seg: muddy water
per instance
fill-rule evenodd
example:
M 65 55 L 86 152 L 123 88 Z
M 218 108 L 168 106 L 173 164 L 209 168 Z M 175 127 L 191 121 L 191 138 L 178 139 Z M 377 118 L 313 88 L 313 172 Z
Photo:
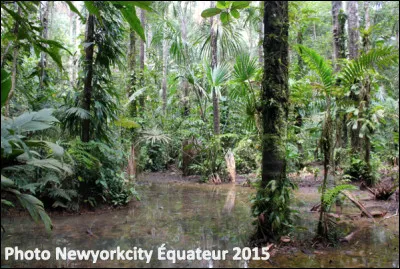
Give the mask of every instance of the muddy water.
M 30 266 L 53 267 L 266 267 L 276 266 L 289 267 L 399 267 L 399 239 L 398 216 L 379 223 L 364 221 L 362 229 L 354 243 L 322 251 L 295 249 L 277 255 L 268 262 L 253 261 L 249 262 L 233 261 L 230 254 L 225 261 L 179 261 L 175 264 L 167 261 L 158 261 L 156 252 L 148 265 L 141 261 L 98 261 L 95 265 L 90 261 L 57 261 L 53 259 L 46 261 L 4 261 L 4 247 L 18 247 L 24 250 L 39 248 L 52 251 L 57 247 L 65 247 L 69 249 L 84 250 L 90 249 L 109 250 L 119 248 L 127 250 L 136 247 L 156 251 L 161 244 L 166 244 L 167 249 L 186 250 L 196 249 L 221 250 L 227 249 L 232 253 L 232 248 L 245 246 L 252 231 L 249 198 L 253 191 L 239 186 L 233 187 L 228 185 L 220 186 L 174 183 L 166 184 L 148 183 L 139 185 L 142 200 L 138 203 L 133 203 L 126 208 L 100 214 L 90 214 L 70 216 L 52 216 L 54 230 L 49 236 L 41 226 L 34 226 L 28 217 L 5 218 L 1 221 L 7 232 L 3 237 L 1 251 L 1 264 L 16 267 L 26 267 Z M 295 221 L 298 227 L 297 238 L 307 238 L 313 235 L 316 216 L 309 212 L 310 205 L 318 201 L 318 193 L 314 192 L 305 193 L 300 191 L 293 200 L 293 207 L 299 211 L 299 218 Z M 88 228 L 92 232 L 92 236 L 87 233 Z

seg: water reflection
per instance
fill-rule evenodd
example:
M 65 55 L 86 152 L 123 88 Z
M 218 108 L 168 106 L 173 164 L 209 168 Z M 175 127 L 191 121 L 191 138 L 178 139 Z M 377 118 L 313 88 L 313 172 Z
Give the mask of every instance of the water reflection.
M 53 250 L 57 247 L 65 247 L 78 250 L 89 249 L 99 250 L 120 248 L 127 250 L 136 247 L 156 251 L 162 244 L 166 244 L 167 249 L 186 250 L 194 250 L 198 248 L 212 250 L 229 250 L 230 254 L 225 261 L 179 261 L 175 264 L 169 261 L 159 261 L 154 253 L 150 264 L 140 261 L 98 261 L 95 265 L 90 261 L 57 261 L 53 260 L 44 262 L 4 262 L 4 252 L 2 252 L 2 264 L 21 267 L 132 267 L 198 267 L 210 268 L 221 267 L 269 267 L 274 266 L 297 267 L 308 267 L 389 266 L 399 267 L 398 248 L 398 217 L 386 221 L 387 227 L 380 223 L 373 224 L 367 223 L 354 244 L 346 245 L 321 253 L 304 253 L 299 250 L 291 253 L 285 253 L 273 258 L 273 262 L 257 261 L 232 261 L 232 247 L 244 247 L 253 229 L 251 224 L 249 196 L 254 192 L 250 189 L 232 185 L 223 185 L 217 186 L 193 184 L 154 184 L 140 185 L 142 201 L 132 204 L 127 208 L 100 214 L 89 214 L 69 216 L 57 216 L 52 218 L 55 227 L 53 233 L 49 235 L 41 227 L 33 225 L 27 217 L 2 218 L 2 224 L 7 228 L 7 233 L 2 241 L 2 251 L 8 246 L 20 248 L 24 250 L 37 248 Z M 310 205 L 319 199 L 318 194 L 306 194 L 296 193 L 292 206 L 300 212 L 296 225 L 305 227 L 297 233 L 299 239 L 309 237 L 315 231 L 316 219 L 309 211 Z

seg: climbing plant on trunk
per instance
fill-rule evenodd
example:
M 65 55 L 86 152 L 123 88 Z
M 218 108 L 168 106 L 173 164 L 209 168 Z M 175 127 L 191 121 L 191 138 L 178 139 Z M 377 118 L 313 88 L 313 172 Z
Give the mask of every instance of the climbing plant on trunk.
M 281 235 L 287 232 L 291 222 L 290 217 L 289 201 L 290 197 L 290 190 L 293 186 L 286 176 L 286 147 L 285 143 L 286 139 L 288 110 L 289 105 L 288 70 L 288 2 L 280 1 L 264 1 L 264 40 L 263 44 L 264 54 L 264 75 L 262 83 L 261 99 L 262 129 L 262 179 L 255 198 L 253 201 L 253 214 L 258 218 L 257 223 L 257 230 L 256 237 L 267 240 L 276 239 Z

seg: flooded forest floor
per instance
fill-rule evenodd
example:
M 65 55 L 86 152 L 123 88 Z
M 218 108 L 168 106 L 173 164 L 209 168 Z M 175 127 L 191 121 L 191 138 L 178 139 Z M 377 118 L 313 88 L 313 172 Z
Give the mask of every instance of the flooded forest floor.
M 238 176 L 237 184 L 224 184 L 218 185 L 199 183 L 199 176 L 183 177 L 174 172 L 144 174 L 137 180 L 137 189 L 141 197 L 140 201 L 132 201 L 128 206 L 115 209 L 105 207 L 95 211 L 86 211 L 76 214 L 50 212 L 55 230 L 48 235 L 40 224 L 34 224 L 26 214 L 2 215 L 2 224 L 7 231 L 2 237 L 2 246 L 17 246 L 23 249 L 66 247 L 70 249 L 112 249 L 118 246 L 124 249 L 129 249 L 135 246 L 147 249 L 155 249 L 164 243 L 170 249 L 229 249 L 248 246 L 248 239 L 253 231 L 250 200 L 256 191 L 247 184 L 255 175 Z M 315 235 L 319 213 L 309 210 L 321 200 L 318 190 L 321 180 L 305 173 L 293 177 L 299 187 L 294 193 L 291 202 L 291 207 L 298 212 L 294 215 L 295 227 L 289 242 L 277 242 L 271 251 L 271 259 L 267 261 L 233 261 L 232 256 L 223 261 L 179 261 L 175 264 L 154 259 L 148 264 L 138 261 L 134 263 L 123 261 L 100 261 L 94 264 L 89 261 L 16 261 L 8 263 L 4 261 L 4 252 L 1 256 L 2 266 L 21 267 L 39 266 L 47 267 L 229 267 L 399 267 L 399 217 L 396 213 L 399 205 L 395 198 L 385 201 L 376 201 L 368 191 L 357 190 L 351 192 L 365 207 L 386 214 L 374 219 L 362 217 L 359 209 L 347 200 L 343 200 L 342 212 L 338 215 L 333 214 L 338 239 L 356 231 L 350 240 L 333 245 L 315 244 L 311 240 Z

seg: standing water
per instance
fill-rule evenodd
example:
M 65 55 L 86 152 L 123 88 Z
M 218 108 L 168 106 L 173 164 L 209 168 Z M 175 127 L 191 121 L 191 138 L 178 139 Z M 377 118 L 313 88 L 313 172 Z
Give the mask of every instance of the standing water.
M 238 186 L 224 185 L 217 186 L 189 183 L 148 183 L 138 186 L 142 201 L 133 203 L 125 208 L 99 214 L 88 214 L 68 216 L 52 216 L 54 227 L 52 234 L 47 234 L 42 227 L 34 225 L 28 217 L 10 217 L 2 219 L 2 224 L 7 231 L 2 240 L 1 264 L 13 267 L 187 267 L 320 267 L 398 267 L 399 263 L 398 217 L 390 218 L 386 222 L 367 225 L 355 243 L 334 248 L 321 252 L 299 250 L 279 253 L 269 261 L 232 261 L 233 247 L 245 247 L 253 230 L 249 199 L 254 190 Z M 94 264 L 90 261 L 56 261 L 53 251 L 50 261 L 4 261 L 4 247 L 17 247 L 23 250 L 46 249 L 52 251 L 57 247 L 65 247 L 72 250 L 112 250 L 118 247 L 126 251 L 135 247 L 155 251 L 149 264 L 144 261 L 98 261 Z M 157 250 L 163 243 L 168 250 L 230 250 L 225 261 L 179 261 L 175 264 L 169 261 L 158 261 Z M 301 213 L 297 224 L 305 227 L 297 236 L 309 236 L 316 224 L 313 214 L 309 212 L 309 203 L 297 198 L 293 205 Z

